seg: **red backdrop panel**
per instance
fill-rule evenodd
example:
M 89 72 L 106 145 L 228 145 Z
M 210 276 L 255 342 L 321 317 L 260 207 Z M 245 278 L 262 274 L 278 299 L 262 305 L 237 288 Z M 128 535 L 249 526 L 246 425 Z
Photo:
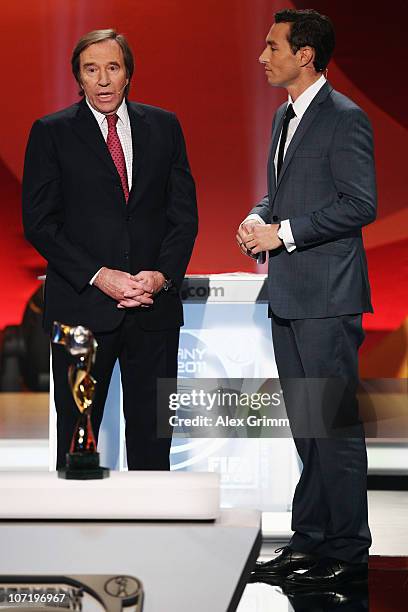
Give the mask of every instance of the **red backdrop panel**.
M 77 88 L 70 72 L 70 54 L 77 39 L 85 32 L 95 28 L 114 27 L 128 36 L 136 57 L 136 70 L 129 98 L 171 109 L 177 113 L 183 125 L 193 172 L 197 182 L 200 214 L 200 232 L 189 272 L 254 271 L 250 260 L 241 256 L 235 245 L 235 227 L 266 189 L 266 160 L 271 121 L 275 109 L 284 98 L 283 91 L 269 88 L 257 60 L 274 12 L 288 3 L 265 0 L 205 0 L 199 3 L 188 0 L 123 0 L 119 3 L 113 1 L 51 0 L 39 3 L 28 1 L 5 5 L 2 9 L 3 32 L 0 41 L 1 56 L 5 65 L 13 67 L 14 80 L 9 80 L 0 99 L 0 115 L 3 119 L 0 134 L 0 221 L 2 229 L 0 252 L 0 270 L 3 298 L 0 305 L 0 327 L 19 321 L 27 297 L 37 284 L 36 275 L 44 270 L 44 261 L 23 241 L 20 218 L 21 178 L 24 149 L 30 126 L 35 118 L 67 106 L 78 99 Z M 406 315 L 407 289 L 403 257 L 408 241 L 403 145 L 407 134 L 406 105 L 399 105 L 398 113 L 393 111 L 395 97 L 377 93 L 379 77 L 388 86 L 389 55 L 377 54 L 375 71 L 369 51 L 377 33 L 375 20 L 369 20 L 362 29 L 360 19 L 350 20 L 342 2 L 319 2 L 315 7 L 331 15 L 338 31 L 338 46 L 329 77 L 334 86 L 355 99 L 369 114 L 374 124 L 380 201 L 380 220 L 365 231 L 376 314 L 365 319 L 368 327 L 394 329 Z M 392 44 L 395 31 L 386 27 L 382 14 L 381 42 Z M 388 259 L 392 256 L 392 301 L 390 295 Z M 398 94 L 402 100 L 405 96 L 407 84 L 399 82 Z M 404 15 L 408 17 L 408 8 L 403 6 Z

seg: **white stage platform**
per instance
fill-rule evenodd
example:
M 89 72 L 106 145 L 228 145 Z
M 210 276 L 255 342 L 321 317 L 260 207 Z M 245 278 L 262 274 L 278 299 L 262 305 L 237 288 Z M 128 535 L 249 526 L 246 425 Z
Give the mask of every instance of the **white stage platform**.
M 112 472 L 108 478 L 97 480 L 68 480 L 59 478 L 56 472 L 0 472 L 0 491 L 1 495 L 0 520 L 151 520 L 216 520 L 220 512 L 219 475 L 212 473 L 172 473 L 160 471 L 140 471 L 138 472 Z
M 261 512 L 254 510 L 219 510 L 218 478 L 215 474 L 151 473 L 138 472 L 113 474 L 111 479 L 90 482 L 61 480 L 53 473 L 26 474 L 16 473 L 0 473 L 0 491 L 1 503 L 0 541 L 6 554 L 0 555 L 0 574 L 11 576 L 48 576 L 91 575 L 134 576 L 142 582 L 145 596 L 143 612 L 202 612 L 233 612 L 238 605 L 261 546 Z

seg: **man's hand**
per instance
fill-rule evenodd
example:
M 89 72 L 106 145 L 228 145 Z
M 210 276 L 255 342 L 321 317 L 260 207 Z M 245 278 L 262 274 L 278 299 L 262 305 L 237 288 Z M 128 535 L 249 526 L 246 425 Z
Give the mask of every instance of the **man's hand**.
M 161 272 L 157 271 L 142 271 L 132 277 L 134 280 L 141 284 L 141 285 L 148 293 L 155 294 L 160 292 L 164 285 L 165 281 L 165 277 Z
M 258 224 L 253 227 L 251 232 L 248 233 L 244 240 L 244 244 L 247 250 L 253 255 L 255 255 L 263 251 L 268 251 L 278 249 L 283 245 L 283 241 L 279 238 L 277 233 L 279 228 L 279 224 Z
M 247 221 L 244 220 L 240 225 L 237 231 L 236 238 L 239 247 L 242 253 L 250 257 L 255 258 L 251 252 L 246 246 L 246 241 L 253 231 L 254 227 L 257 225 L 262 225 L 257 219 L 251 219 Z
M 148 306 L 154 303 L 151 294 L 130 274 L 123 271 L 110 269 L 104 267 L 99 272 L 93 284 L 107 295 L 118 301 L 118 308 L 142 306 Z M 129 301 L 126 298 L 131 291 L 133 300 Z
M 144 301 L 141 304 L 141 299 L 148 297 L 150 298 L 150 303 L 153 303 L 153 296 L 161 290 L 165 281 L 165 277 L 161 272 L 155 271 L 142 271 L 135 275 L 131 276 L 132 280 L 137 284 L 137 289 L 130 289 L 125 292 L 124 297 L 119 303 L 118 307 L 121 308 L 125 307 L 146 306 L 151 305 Z

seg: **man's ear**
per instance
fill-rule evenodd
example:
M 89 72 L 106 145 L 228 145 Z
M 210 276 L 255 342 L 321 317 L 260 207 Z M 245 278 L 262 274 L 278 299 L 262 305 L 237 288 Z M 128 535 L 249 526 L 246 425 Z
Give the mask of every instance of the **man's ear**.
M 80 96 L 85 95 L 84 89 L 82 84 L 80 80 L 81 79 L 77 79 L 76 78 L 79 89 L 78 93 Z
M 314 61 L 315 57 L 315 51 L 312 47 L 308 46 L 304 46 L 306 47 L 302 47 L 298 50 L 300 62 L 300 66 L 304 67 L 308 65 Z

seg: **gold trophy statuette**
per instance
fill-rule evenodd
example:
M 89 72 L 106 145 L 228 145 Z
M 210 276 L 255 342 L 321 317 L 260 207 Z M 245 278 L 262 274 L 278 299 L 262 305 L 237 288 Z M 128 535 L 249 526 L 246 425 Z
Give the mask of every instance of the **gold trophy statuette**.
M 66 456 L 67 461 L 66 467 L 58 470 L 59 477 L 69 479 L 101 479 L 109 476 L 109 469 L 99 466 L 99 456 L 90 418 L 91 410 L 96 387 L 96 380 L 89 374 L 96 357 L 97 343 L 91 331 L 81 325 L 72 326 L 54 321 L 51 339 L 53 343 L 63 345 L 70 354 L 77 359 L 68 367 L 68 380 L 75 403 L 80 413 L 69 451 Z

